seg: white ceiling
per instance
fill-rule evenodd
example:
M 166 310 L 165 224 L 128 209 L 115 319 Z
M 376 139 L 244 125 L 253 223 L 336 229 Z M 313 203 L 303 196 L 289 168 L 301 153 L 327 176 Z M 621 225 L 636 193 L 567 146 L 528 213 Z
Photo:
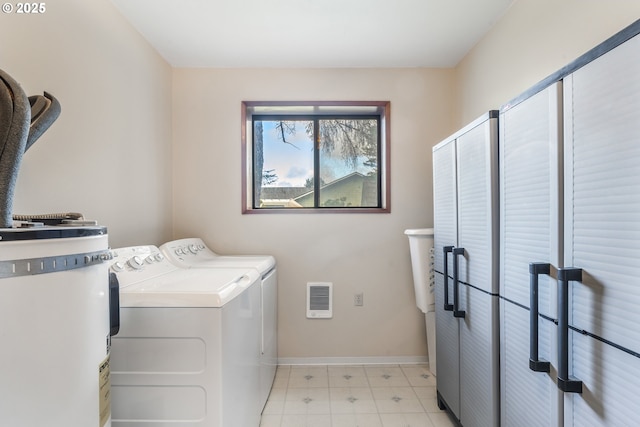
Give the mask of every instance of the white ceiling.
M 111 0 L 124 16 L 173 67 L 296 67 L 454 67 L 501 17 L 514 0 Z

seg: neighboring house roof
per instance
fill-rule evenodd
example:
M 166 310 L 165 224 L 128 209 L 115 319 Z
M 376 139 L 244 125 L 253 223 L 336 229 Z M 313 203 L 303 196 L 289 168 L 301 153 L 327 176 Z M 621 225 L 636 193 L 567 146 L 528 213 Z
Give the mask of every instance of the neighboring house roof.
M 309 189 L 305 187 L 262 187 L 261 192 L 261 198 L 264 200 L 273 200 L 294 199 L 305 193 L 309 192 Z
M 377 205 L 377 181 L 376 176 L 366 176 L 358 172 L 354 172 L 335 180 L 321 187 L 322 192 L 321 196 L 322 198 L 321 203 L 339 203 L 332 206 L 352 206 L 357 207 L 364 206 L 371 207 Z M 305 206 L 309 207 L 313 206 L 314 191 L 304 187 L 263 187 L 261 191 L 262 206 Z M 288 198 L 292 202 L 289 204 L 283 204 Z

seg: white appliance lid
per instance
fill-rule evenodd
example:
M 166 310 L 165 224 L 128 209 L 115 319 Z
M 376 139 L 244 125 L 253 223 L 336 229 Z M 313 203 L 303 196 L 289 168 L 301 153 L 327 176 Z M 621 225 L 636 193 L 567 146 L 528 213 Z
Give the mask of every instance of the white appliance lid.
M 142 281 L 120 289 L 120 307 L 222 307 L 260 279 L 258 273 L 255 269 L 234 269 L 228 268 L 222 269 L 182 269 L 147 280 Z
M 161 252 L 175 264 L 184 267 L 199 267 L 218 268 L 222 267 L 241 268 L 256 268 L 260 274 L 264 275 L 272 270 L 276 266 L 276 261 L 274 257 L 270 255 L 220 255 L 216 253 L 207 246 L 201 238 L 185 238 L 167 242 L 159 247 Z
M 194 262 L 191 266 L 199 268 L 255 268 L 262 275 L 272 270 L 276 266 L 275 258 L 271 256 L 261 256 L 239 255 L 237 256 L 218 256 L 212 259 L 202 260 L 202 262 Z

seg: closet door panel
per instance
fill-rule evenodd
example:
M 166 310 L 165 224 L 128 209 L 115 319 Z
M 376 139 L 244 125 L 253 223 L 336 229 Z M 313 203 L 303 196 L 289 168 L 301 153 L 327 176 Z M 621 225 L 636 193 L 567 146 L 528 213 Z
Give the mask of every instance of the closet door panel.
M 614 427 L 640 426 L 640 388 L 637 383 L 640 376 L 640 358 L 588 336 L 575 332 L 571 332 L 572 348 L 572 354 L 571 363 L 575 377 L 583 381 L 583 390 L 581 394 L 565 393 L 565 426 Z
M 640 371 L 640 166 L 640 54 L 640 37 L 636 36 L 581 68 L 565 79 L 565 265 L 582 269 L 582 280 L 570 282 L 570 325 L 583 333 L 571 331 L 570 374 L 583 382 L 583 393 L 566 395 L 566 425 L 613 426 L 640 425 L 640 387 L 637 381 Z
M 529 311 L 524 308 L 501 299 L 500 308 L 500 313 L 502 324 L 500 332 L 501 336 L 501 353 L 500 357 L 501 371 L 500 381 L 501 405 L 501 426 L 506 427 L 519 427 L 523 426 L 536 427 L 562 426 L 561 394 L 554 381 L 556 377 L 555 365 L 556 345 L 556 327 L 552 322 L 542 318 L 539 319 L 540 341 L 539 354 L 540 358 L 552 362 L 551 373 L 534 372 L 529 369 L 529 337 L 521 332 L 529 328 Z
M 503 110 L 500 116 L 500 184 L 500 262 L 501 328 L 500 332 L 501 418 L 503 426 L 561 426 L 563 414 L 561 394 L 555 383 L 557 362 L 556 326 L 551 319 L 556 319 L 557 283 L 555 279 L 558 266 L 562 266 L 561 239 L 561 184 L 562 146 L 561 121 L 562 103 L 561 83 L 555 83 L 518 104 Z M 539 311 L 542 316 L 538 317 L 539 339 L 539 358 L 550 362 L 550 373 L 534 372 L 529 368 L 530 350 L 530 280 L 529 263 L 550 263 L 550 275 L 539 275 Z
M 443 246 L 457 246 L 456 152 L 456 141 L 454 139 L 437 145 L 433 152 L 434 194 L 434 235 L 436 283 L 435 292 L 436 328 L 436 355 L 438 361 L 437 389 L 453 413 L 459 418 L 460 414 L 459 374 L 459 330 L 458 319 L 453 317 L 453 312 L 444 310 L 444 288 L 446 282 L 448 288 L 449 304 L 453 304 L 452 267 L 451 253 L 447 256 L 443 254 Z M 444 277 L 445 262 L 448 262 L 448 276 Z
M 498 426 L 499 420 L 499 353 L 499 330 L 498 325 L 499 301 L 497 296 L 493 296 L 468 285 L 461 285 L 460 291 L 461 297 L 461 309 L 465 311 L 465 318 L 460 320 L 460 370 L 461 374 L 460 397 L 462 401 L 460 419 L 462 424 L 466 427 Z
M 529 308 L 529 262 L 549 262 L 552 267 L 552 276 L 561 263 L 559 230 L 561 226 L 560 206 L 560 161 L 561 137 L 559 133 L 561 106 L 561 84 L 557 83 L 538 93 L 502 113 L 500 117 L 500 254 L 500 294 L 505 298 Z M 554 318 L 556 314 L 555 293 L 556 281 L 545 275 L 539 277 L 540 312 Z
M 572 283 L 572 314 L 571 324 L 640 354 L 640 77 L 640 37 L 637 36 L 576 71 L 565 83 L 567 120 L 565 167 L 565 188 L 566 208 L 565 217 L 566 265 L 583 269 L 583 281 Z
M 460 361 L 459 332 L 459 324 L 458 319 L 454 318 L 451 311 L 445 311 L 443 308 L 444 303 L 443 292 L 436 292 L 435 297 L 436 321 L 436 357 L 438 361 L 437 389 L 453 413 L 459 418 L 460 416 L 460 374 L 459 365 Z M 440 273 L 435 273 L 436 288 L 442 289 L 444 286 L 444 276 Z M 452 292 L 451 283 L 449 283 L 449 291 Z
M 458 221 L 458 246 L 465 249 L 464 257 L 460 257 L 459 273 L 460 280 L 491 293 L 498 294 L 498 284 L 496 266 L 497 256 L 493 250 L 495 245 L 498 231 L 497 214 L 497 199 L 493 195 L 497 190 L 497 169 L 493 167 L 497 161 L 497 119 L 491 119 L 480 124 L 459 137 L 457 141 Z
M 443 246 L 457 246 L 457 223 L 456 156 L 456 140 L 439 144 L 433 153 L 434 197 L 434 228 L 435 270 L 442 273 L 445 260 L 443 254 Z

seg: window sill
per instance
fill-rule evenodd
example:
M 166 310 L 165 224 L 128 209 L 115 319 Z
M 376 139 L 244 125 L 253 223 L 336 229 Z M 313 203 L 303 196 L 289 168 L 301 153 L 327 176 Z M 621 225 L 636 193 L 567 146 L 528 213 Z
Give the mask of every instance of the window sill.
M 390 208 L 385 208 L 270 208 L 248 209 L 243 209 L 242 214 L 387 214 L 391 212 Z

